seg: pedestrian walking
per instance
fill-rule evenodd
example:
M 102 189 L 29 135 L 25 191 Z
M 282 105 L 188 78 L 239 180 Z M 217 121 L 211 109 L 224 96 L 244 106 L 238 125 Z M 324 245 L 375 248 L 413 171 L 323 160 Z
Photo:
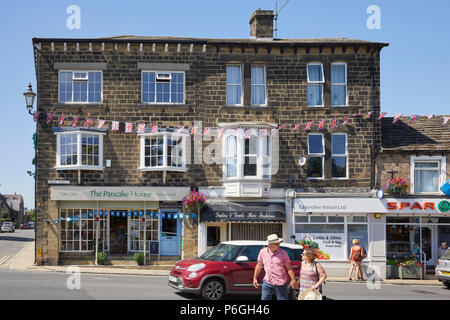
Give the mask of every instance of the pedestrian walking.
M 302 254 L 302 263 L 299 282 L 300 284 L 299 294 L 299 298 L 303 296 L 303 291 L 311 291 L 318 290 L 319 293 L 322 294 L 322 286 L 326 279 L 327 279 L 327 275 L 323 267 L 320 263 L 315 262 L 318 256 L 315 250 L 311 249 L 305 249 Z
M 447 244 L 447 242 L 442 242 L 440 247 L 438 249 L 438 259 L 443 255 L 445 254 L 448 249 Z
M 363 278 L 362 261 L 365 257 L 366 256 L 364 248 L 360 245 L 360 243 L 358 239 L 354 239 L 352 242 L 353 244 L 350 255 L 349 259 L 349 263 L 351 264 L 348 278 L 352 281 L 352 276 L 354 269 L 356 272 L 356 280 L 364 280 Z
M 265 276 L 263 280 L 261 300 L 271 300 L 274 293 L 277 299 L 278 300 L 288 300 L 288 286 L 290 285 L 293 289 L 297 288 L 297 282 L 295 278 L 295 274 L 291 266 L 291 261 L 286 251 L 280 248 L 280 245 L 283 240 L 277 234 L 270 234 L 267 238 L 268 247 L 261 249 L 258 256 L 258 262 L 254 272 L 253 283 L 254 287 L 258 289 L 258 276 L 264 266 Z M 288 284 L 288 276 L 292 280 Z

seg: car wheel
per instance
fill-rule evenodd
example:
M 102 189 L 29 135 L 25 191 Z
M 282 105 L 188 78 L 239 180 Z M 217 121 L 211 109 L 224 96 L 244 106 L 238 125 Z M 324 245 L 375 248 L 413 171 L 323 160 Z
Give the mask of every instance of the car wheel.
M 442 283 L 448 288 L 449 290 L 450 288 L 450 282 L 446 281 Z
M 224 285 L 222 281 L 218 279 L 210 279 L 206 281 L 206 282 L 203 286 L 201 292 L 202 298 L 206 300 L 221 300 L 225 294 L 225 289 Z

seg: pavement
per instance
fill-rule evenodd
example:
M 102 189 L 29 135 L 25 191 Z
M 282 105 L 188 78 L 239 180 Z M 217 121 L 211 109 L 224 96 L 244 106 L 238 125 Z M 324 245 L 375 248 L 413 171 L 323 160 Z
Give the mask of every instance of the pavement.
M 26 245 L 17 253 L 0 262 L 0 269 L 5 269 L 21 271 L 52 272 L 58 272 L 65 273 L 69 272 L 68 267 L 70 266 L 37 266 L 34 262 L 34 241 Z M 166 270 L 161 270 L 157 267 L 152 268 L 151 266 L 128 266 L 77 266 L 81 273 L 92 274 L 105 274 L 128 275 L 155 276 L 168 276 L 170 271 Z M 410 285 L 419 285 L 442 286 L 441 282 L 435 279 L 426 280 L 404 279 L 387 279 L 380 282 L 383 284 Z M 332 277 L 328 277 L 326 282 L 351 282 L 346 278 Z M 361 283 L 363 282 L 351 281 L 354 283 Z

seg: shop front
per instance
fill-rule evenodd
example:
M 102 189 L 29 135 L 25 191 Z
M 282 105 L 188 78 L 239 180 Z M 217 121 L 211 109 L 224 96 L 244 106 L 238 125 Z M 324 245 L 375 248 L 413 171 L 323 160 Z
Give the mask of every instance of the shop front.
M 353 239 L 358 239 L 367 252 L 367 257 L 364 261 L 363 267 L 368 275 L 374 272 L 382 279 L 386 279 L 386 262 L 390 259 L 402 260 L 413 259 L 430 267 L 435 265 L 439 243 L 450 238 L 450 213 L 445 199 L 413 199 L 358 197 L 326 198 L 318 197 L 302 198 L 294 198 L 293 211 L 293 228 L 292 233 L 297 240 L 309 238 L 319 244 L 319 256 L 327 271 L 330 276 L 344 277 L 348 275 L 349 266 L 348 261 Z
M 392 200 L 387 203 L 386 226 L 387 259 L 391 261 L 400 261 L 410 259 L 414 259 L 422 263 L 429 268 L 435 268 L 438 259 L 437 254 L 439 246 L 443 242 L 449 242 L 450 238 L 450 201 L 443 199 L 427 199 L 406 198 Z
M 104 251 L 112 255 L 132 255 L 137 252 L 145 252 L 149 255 L 159 259 L 163 256 L 181 256 L 181 248 L 183 225 L 182 220 L 191 218 L 181 212 L 181 200 L 189 192 L 189 188 L 155 187 L 93 187 L 51 186 L 51 200 L 56 202 L 56 213 L 53 214 L 51 222 L 57 227 L 59 257 L 66 258 L 94 255 L 98 244 L 98 251 Z
M 278 233 L 282 238 L 285 233 L 285 223 L 286 219 L 284 202 L 280 203 L 273 202 L 269 203 L 265 202 L 243 202 L 221 201 L 209 203 L 202 211 L 200 215 L 199 235 L 199 255 L 220 242 L 234 240 L 256 240 L 265 241 L 269 234 Z

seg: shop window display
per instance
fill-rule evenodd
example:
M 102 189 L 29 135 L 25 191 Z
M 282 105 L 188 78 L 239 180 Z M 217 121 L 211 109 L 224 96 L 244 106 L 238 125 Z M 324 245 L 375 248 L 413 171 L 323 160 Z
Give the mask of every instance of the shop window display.
M 89 251 L 93 252 L 95 249 L 95 243 L 96 237 L 95 230 L 95 217 L 94 213 L 96 209 L 61 209 L 60 214 L 59 235 L 60 251 Z M 99 240 L 106 243 L 105 238 L 106 239 L 107 220 L 103 217 L 99 217 L 97 224 L 99 228 Z

